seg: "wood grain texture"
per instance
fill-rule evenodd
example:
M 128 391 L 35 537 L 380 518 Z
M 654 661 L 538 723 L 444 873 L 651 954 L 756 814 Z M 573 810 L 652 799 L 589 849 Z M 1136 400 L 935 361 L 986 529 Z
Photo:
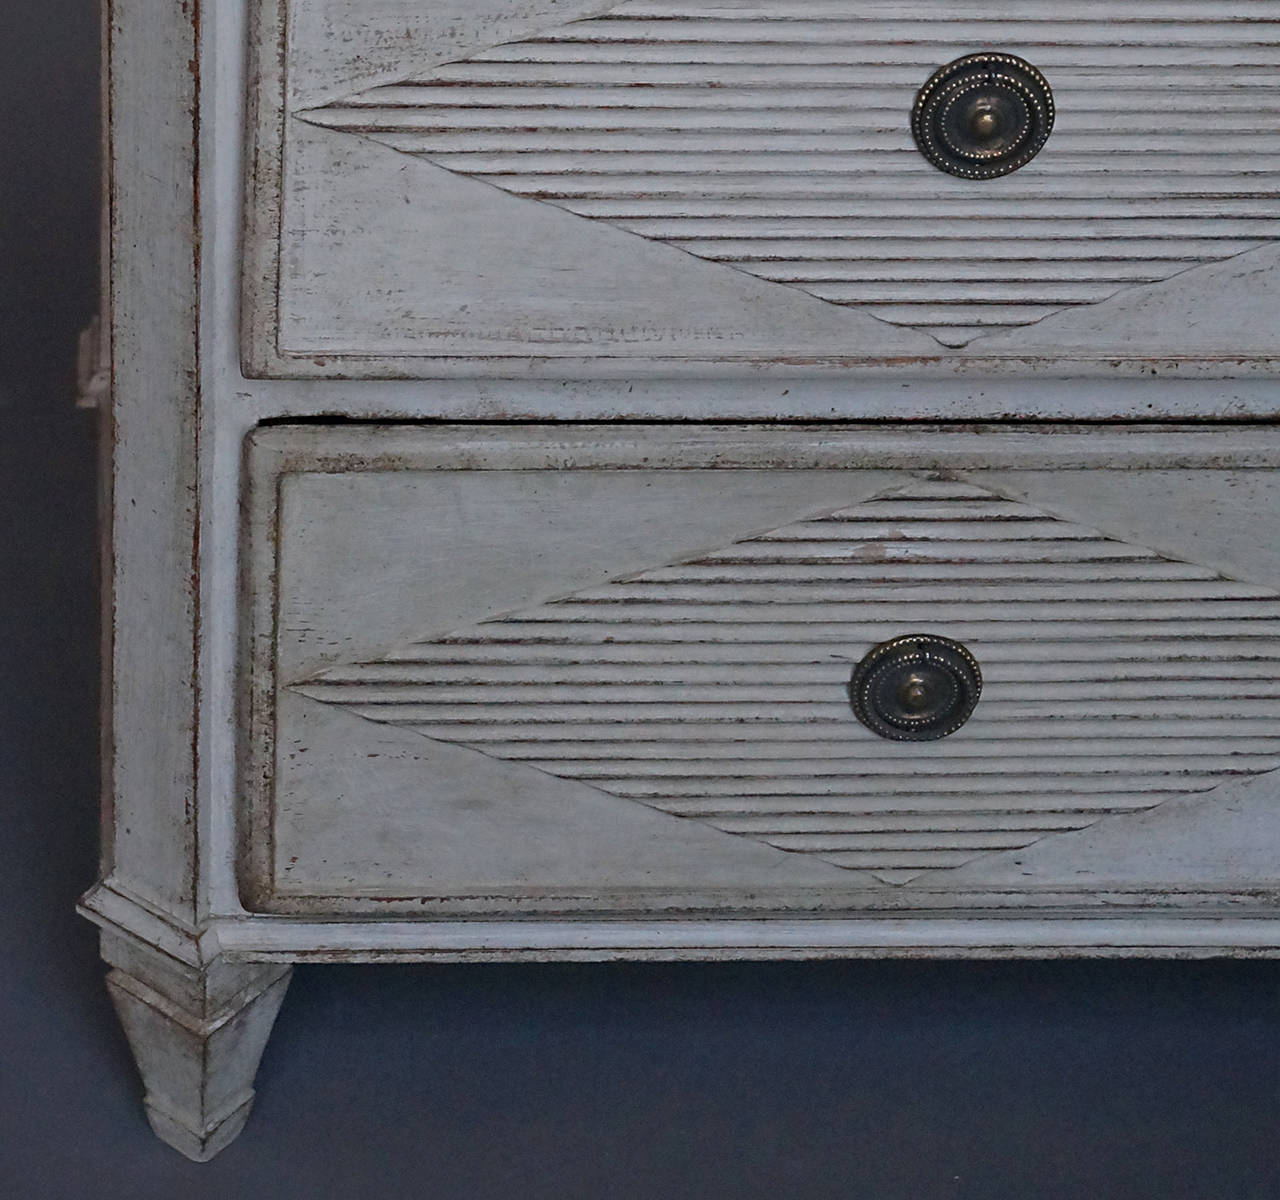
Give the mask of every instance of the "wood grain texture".
M 774 529 L 684 561 L 638 573 L 363 663 L 328 669 L 296 690 L 376 722 L 396 724 L 784 849 L 865 871 L 895 883 L 1094 822 L 1280 765 L 1280 594 L 1110 537 L 961 481 L 919 479 L 878 498 Z M 903 746 L 878 739 L 854 722 L 845 692 L 851 666 L 871 645 L 913 629 L 961 639 L 978 655 L 987 682 L 977 712 L 963 730 L 936 744 Z
M 1119 831 L 1176 799 L 1210 806 L 1229 781 L 1277 779 L 1280 724 L 1276 568 L 1230 532 L 1273 508 L 1276 496 L 1269 466 L 1277 449 L 1267 431 L 1009 429 L 978 431 L 748 427 L 276 427 L 252 436 L 248 535 L 256 585 L 242 877 L 250 909 L 301 917 L 399 913 L 418 920 L 424 896 L 441 917 L 702 913 L 904 911 L 934 922 L 940 910 L 1195 907 L 1266 884 L 1257 871 L 1220 872 L 1193 898 L 1193 864 L 1240 857 L 1223 842 L 1181 845 L 1182 883 L 1152 878 L 1152 856 L 1098 888 L 983 886 L 981 867 L 1085 829 Z M 923 749 L 880 741 L 853 720 L 844 690 L 853 663 L 876 640 L 914 627 L 970 640 L 988 680 L 977 714 L 957 735 Z M 596 826 L 609 829 L 601 852 L 616 857 L 630 817 L 601 824 L 611 802 L 620 814 L 647 808 L 658 821 L 616 887 L 594 883 L 573 862 Z M 821 880 L 733 859 L 731 842 L 834 872 Z M 706 859 L 745 887 L 679 865 L 712 832 L 725 844 Z M 1266 805 L 1222 829 L 1250 828 L 1261 845 L 1275 835 Z M 709 533 L 745 501 L 734 536 L 708 541 Z M 398 595 L 409 618 L 395 625 L 387 605 Z M 462 823 L 477 837 L 449 850 Z M 343 637 L 365 649 L 343 663 Z M 575 827 L 573 811 L 598 814 Z
M 1058 12 L 1045 0 L 972 9 L 954 0 L 896 8 L 799 0 L 598 4 L 492 0 L 424 6 L 408 0 L 259 0 L 242 366 L 254 378 L 405 380 L 507 378 L 590 379 L 622 370 L 636 390 L 605 416 L 720 415 L 705 405 L 674 398 L 655 411 L 640 404 L 647 382 L 689 372 L 756 386 L 785 375 L 780 404 L 802 417 L 898 415 L 941 404 L 931 390 L 894 409 L 895 387 L 933 379 L 973 383 L 953 416 L 1062 416 L 1187 413 L 1162 391 L 1136 409 L 1121 392 L 1059 402 L 988 382 L 1071 377 L 1233 379 L 1274 373 L 1276 175 L 1275 105 L 1277 18 L 1271 7 L 1193 0 Z M 963 181 L 932 169 L 913 146 L 908 119 L 915 92 L 936 65 L 984 46 L 1023 54 L 1047 73 L 1058 97 L 1058 125 L 1045 150 L 1027 168 L 997 181 Z M 1216 392 L 1195 402 L 1195 415 L 1271 413 L 1273 399 Z M 529 400 L 490 393 L 485 413 L 516 419 Z M 804 402 L 793 386 L 830 373 L 829 394 Z M 865 384 L 856 403 L 840 388 L 851 378 Z
M 206 386 L 213 375 L 202 355 L 212 321 L 202 307 L 209 294 L 209 210 L 202 210 L 201 155 L 213 132 L 208 97 L 211 34 L 208 7 L 197 2 L 156 6 L 141 0 L 111 0 L 103 5 L 106 139 L 104 206 L 106 266 L 102 326 L 83 346 L 103 426 L 104 654 L 104 773 L 102 880 L 85 897 L 79 910 L 102 928 L 102 955 L 113 968 L 106 981 L 142 1076 L 148 1116 L 158 1136 L 189 1157 L 204 1161 L 239 1134 L 252 1102 L 254 1073 L 289 976 L 288 968 L 232 965 L 222 956 L 210 931 L 209 775 L 201 724 L 208 712 L 207 614 L 201 607 L 210 547 L 200 537 L 213 523 L 200 481 L 209 460 L 200 440 L 209 423 Z
M 110 154 L 107 167 L 110 246 L 108 325 L 111 407 L 104 415 L 109 478 L 106 497 L 109 549 L 104 582 L 104 634 L 108 676 L 105 729 L 104 873 L 114 873 L 131 890 L 193 927 L 202 918 L 194 815 L 199 764 L 196 747 L 198 627 L 198 432 L 201 416 L 199 341 L 200 236 L 196 190 L 199 127 L 198 50 L 193 13 L 173 14 L 161 20 L 128 0 L 110 5 L 107 32 Z
M 1048 0 L 973 12 L 959 5 L 837 6 L 803 0 L 732 4 L 624 2 L 603 15 L 559 25 L 300 114 L 309 122 L 362 135 L 527 198 L 549 203 L 839 305 L 860 305 L 885 321 L 925 328 L 946 345 L 961 346 L 985 331 L 1033 323 L 1063 307 L 1087 304 L 1256 247 L 1277 234 L 1279 147 L 1273 133 L 1280 21 L 1264 5 L 1240 10 L 1211 2 L 1130 5 L 1121 19 L 1101 9 L 1066 15 Z M 1017 52 L 1049 74 L 1060 116 L 1048 146 L 1034 164 L 1005 179 L 976 184 L 941 175 L 918 154 L 904 116 L 932 67 L 979 47 Z
M 221 999 L 206 993 L 193 1005 L 183 1004 L 144 975 L 129 972 L 156 951 L 142 946 L 127 947 L 110 939 L 103 946 L 107 958 L 117 963 L 107 978 L 108 989 L 136 1059 L 145 1089 L 145 1105 L 148 1119 L 157 1136 L 194 1162 L 208 1162 L 241 1133 L 254 1101 L 253 1084 L 259 1062 L 292 974 L 288 968 L 265 966 L 231 968 L 241 986 L 230 998 Z
M 276 911 L 271 879 L 294 852 L 275 842 L 277 789 L 298 750 L 280 723 L 280 689 L 315 676 L 326 664 L 375 660 L 379 647 L 434 640 L 455 630 L 644 573 L 647 563 L 681 563 L 786 524 L 788 513 L 829 514 L 885 488 L 885 471 L 995 471 L 1004 493 L 1028 470 L 1064 484 L 1053 510 L 1083 504 L 1075 524 L 1088 524 L 1089 498 L 1101 477 L 1161 478 L 1161 491 L 1126 499 L 1102 526 L 1136 547 L 1150 540 L 1126 536 L 1129 509 L 1142 515 L 1165 552 L 1146 566 L 1141 553 L 1126 551 L 1101 563 L 1039 562 L 1045 582 L 1022 598 L 1040 605 L 1073 580 L 1101 579 L 1098 601 L 1124 600 L 1127 580 L 1162 586 L 1146 600 L 1182 603 L 1216 584 L 1192 560 L 1211 549 L 1193 536 L 1190 557 L 1180 557 L 1183 534 L 1274 509 L 1273 469 L 1280 457 L 1274 431 L 1258 427 L 1140 429 L 1038 426 L 956 430 L 915 427 L 376 425 L 280 425 L 251 434 L 245 504 L 243 685 L 239 881 L 250 909 Z M 385 860 L 376 823 L 366 828 L 349 797 L 388 791 L 375 760 L 353 751 L 346 769 L 329 773 L 332 794 L 304 819 L 347 829 L 342 858 L 355 863 L 344 886 L 365 886 L 358 861 Z M 1047 635 L 1041 643 L 1008 643 L 1008 663 L 1040 664 L 1045 680 L 1079 683 L 1058 661 L 1105 664 L 1128 644 L 1082 637 L 1066 648 Z M 417 805 L 418 845 L 431 846 L 421 817 L 439 812 L 428 773 L 395 801 L 398 822 Z M 998 559 L 969 568 L 1004 589 L 1026 582 Z M 1178 654 L 1187 623 L 1140 646 L 1139 654 Z M 681 661 L 714 670 L 724 644 L 688 645 Z M 413 880 L 377 906 L 388 915 L 403 896 L 420 894 L 421 877 L 396 871 L 387 885 Z M 1218 539 L 1226 572 L 1251 561 L 1247 542 Z M 1206 743 L 1211 738 L 1181 711 L 1164 732 Z M 609 653 L 634 662 L 654 661 L 652 644 L 614 645 Z M 351 912 L 351 896 L 316 900 L 306 912 Z M 760 661 L 793 662 L 792 649 L 752 646 Z M 812 574 L 855 572 L 856 563 L 804 563 Z M 931 572 L 930 562 L 902 559 L 895 573 Z M 718 910 L 741 901 L 721 895 L 697 900 Z M 933 580 L 941 596 L 955 601 L 954 581 Z M 578 895 L 573 904 L 595 912 L 599 898 Z M 477 901 L 486 912 L 521 900 Z M 885 564 L 871 562 L 863 578 L 873 583 Z M 1190 666 L 1189 677 L 1213 676 L 1212 668 Z M 413 838 L 395 842 L 413 860 Z M 1107 584 L 1105 573 L 1120 566 L 1125 573 Z M 612 906 L 636 911 L 635 896 Z M 910 594 L 890 587 L 884 598 Z M 1258 480 L 1241 490 L 1239 476 Z
M 166 6 L 109 0 L 110 351 L 107 770 L 104 879 L 87 897 L 159 1134 L 195 1158 L 215 1153 L 243 1124 L 256 1064 L 293 960 L 1276 954 L 1278 562 L 1268 543 L 1280 442 L 1270 427 L 922 429 L 915 419 L 1241 417 L 1274 412 L 1275 291 L 1274 5 L 1173 0 L 1049 13 L 1044 3 L 853 5 L 811 1 L 688 5 L 549 0 L 251 0 Z M 1004 219 L 913 159 L 889 118 L 937 61 L 972 48 L 992 26 L 1050 73 L 1072 112 Z M 852 723 L 840 690 L 856 655 L 900 619 L 939 624 L 981 650 L 990 691 L 964 736 L 903 758 Z M 498 419 L 768 420 L 759 426 L 490 425 Z M 874 417 L 907 421 L 891 429 L 778 422 Z M 241 284 L 246 365 L 271 383 L 245 381 L 234 360 Z M 1166 478 L 1133 498 L 1114 479 L 1125 472 Z M 246 118 L 252 200 L 239 195 Z M 447 551 L 410 562 L 422 538 Z
M 1060 891 L 1051 901 L 1076 909 L 1029 911 L 1017 920 L 970 911 L 924 917 L 904 912 L 866 914 L 851 918 L 710 919 L 459 921 L 316 920 L 264 921 L 250 917 L 222 921 L 219 932 L 231 954 L 253 960 L 294 962 L 681 961 L 800 960 L 862 958 L 956 959 L 1085 958 L 1272 958 L 1280 956 L 1280 922 L 1256 908 L 1257 896 L 1239 895 L 1237 915 L 1211 907 L 1227 899 L 1225 894 L 1180 896 L 1189 911 L 1177 915 L 1135 908 L 1131 892 L 1102 893 L 1082 913 L 1076 892 Z M 986 907 L 1008 901 L 1009 895 L 988 891 L 966 897 Z M 1208 911 L 1194 912 L 1196 901 L 1208 901 Z

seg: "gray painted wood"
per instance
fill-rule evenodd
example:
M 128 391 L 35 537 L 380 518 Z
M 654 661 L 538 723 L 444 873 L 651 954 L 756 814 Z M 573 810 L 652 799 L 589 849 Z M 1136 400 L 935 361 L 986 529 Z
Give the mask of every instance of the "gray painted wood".
M 264 6 L 255 183 L 245 353 L 252 373 L 292 377 L 427 377 L 452 355 L 494 368 L 502 358 L 627 359 L 637 363 L 801 363 L 912 376 L 946 366 L 964 374 L 1074 372 L 1087 363 L 1114 376 L 1144 372 L 1135 359 L 1182 371 L 1232 355 L 1271 370 L 1275 274 L 1269 255 L 1231 267 L 1274 241 L 1277 215 L 1274 139 L 1266 122 L 1275 83 L 1276 18 L 1264 5 L 1242 11 L 1215 1 L 1062 14 L 1045 2 L 973 10 L 950 3 L 905 8 L 752 2 L 532 6 L 515 18 L 504 0 L 486 0 L 450 23 L 402 2 L 399 61 L 376 29 L 395 7 L 273 0 Z M 936 65 L 980 47 L 1023 54 L 1047 72 L 1058 96 L 1055 133 L 1034 163 L 1004 179 L 974 182 L 936 172 L 915 149 L 907 119 L 915 93 Z
M 982 12 L 935 4 L 894 13 L 872 6 L 622 3 L 601 15 L 548 29 L 300 114 L 300 119 L 354 133 L 529 199 L 541 201 L 841 305 L 857 305 L 886 322 L 923 328 L 945 345 L 963 346 L 990 330 L 1034 323 L 1064 305 L 1084 305 L 1250 249 L 1276 233 L 1275 179 L 1260 128 L 1272 99 L 1268 46 L 1278 28 L 1261 13 L 1228 19 L 1214 6 L 1185 6 L 1174 24 L 1160 7 L 1131 6 L 1119 28 L 1114 17 L 1067 20 L 1047 0 Z M 917 151 L 904 117 L 928 67 L 978 47 L 1017 52 L 1049 74 L 1060 116 L 1046 154 L 1033 167 L 995 185 L 942 177 Z
M 1157 806 L 1177 792 L 1205 792 L 1237 774 L 1268 772 L 1280 764 L 1280 594 L 1103 534 L 966 482 L 914 479 L 854 505 L 839 504 L 770 530 L 483 621 L 302 680 L 292 690 L 375 722 L 393 724 L 677 816 L 897 883 L 1098 821 L 1110 813 Z M 984 698 L 965 728 L 937 745 L 888 745 L 854 723 L 846 691 L 851 667 L 871 646 L 918 628 L 965 642 L 984 667 Z M 303 519 L 327 527 L 329 508 L 313 499 Z M 294 847 L 276 828 L 275 845 L 282 858 Z M 614 506 L 605 484 L 592 509 Z M 529 554 L 551 557 L 529 534 Z M 448 511 L 449 502 L 427 502 L 426 511 Z M 449 559 L 427 542 L 425 558 Z
M 973 892 L 947 882 L 953 869 L 1195 794 L 1280 767 L 1280 593 L 1253 572 L 1248 542 L 1224 543 L 1221 530 L 1277 503 L 1274 471 L 1164 470 L 1159 437 L 1060 432 L 934 435 L 806 430 L 488 430 L 489 438 L 405 429 L 272 429 L 253 438 L 250 593 L 259 597 L 244 857 L 255 909 L 358 915 L 427 901 L 436 912 L 750 911 L 965 908 Z M 959 734 L 929 745 L 883 742 L 855 722 L 844 693 L 852 665 L 878 641 L 922 629 L 965 641 L 981 661 L 987 684 L 976 714 Z M 573 857 L 598 834 L 603 862 L 626 832 L 599 814 L 610 796 L 622 818 L 638 805 L 669 817 L 670 861 L 659 867 L 637 841 L 643 886 L 615 868 L 607 885 L 591 884 Z M 765 862 L 717 877 L 716 855 L 680 879 L 682 855 L 711 828 L 730 842 L 761 844 L 849 872 L 806 883 Z M 480 857 L 445 850 L 472 811 L 520 829 L 521 867 L 499 843 Z M 866 463 L 1020 467 L 944 473 L 858 469 Z M 1225 435 L 1167 434 L 1191 465 L 1195 446 L 1227 451 Z M 1176 909 L 1181 895 L 1121 878 L 1116 888 Z M 1243 871 L 1222 894 L 1270 887 L 1270 878 Z M 1018 912 L 1036 889 L 1014 888 L 997 903 Z M 334 724 L 300 696 L 363 719 Z M 1136 470 L 1095 469 L 1125 446 Z M 594 816 L 573 824 L 586 787 L 595 795 Z M 560 784 L 563 812 L 534 817 L 555 795 Z M 388 603 L 377 562 L 405 606 Z M 1277 834 L 1265 820 L 1254 834 L 1267 843 Z M 1217 566 L 1196 561 L 1212 545 Z
M 111 689 L 106 758 L 112 765 L 110 825 L 106 853 L 111 868 L 137 894 L 195 924 L 198 919 L 195 840 L 196 573 L 198 373 L 197 241 L 195 193 L 196 83 L 189 66 L 195 54 L 194 30 L 184 21 L 156 22 L 134 5 L 111 6 L 111 347 L 113 404 L 107 419 L 112 486 L 109 533 L 112 557 L 105 602 Z
M 236 1137 L 249 1113 L 254 1073 L 289 977 L 288 967 L 230 963 L 209 930 L 210 896 L 202 843 L 210 823 L 201 695 L 208 683 L 200 611 L 203 586 L 200 437 L 206 396 L 200 308 L 205 286 L 199 165 L 201 141 L 212 129 L 202 118 L 207 89 L 200 69 L 207 61 L 198 4 L 160 9 L 123 0 L 106 5 L 106 221 L 108 257 L 101 342 L 86 341 L 86 365 L 103 424 L 104 696 L 103 880 L 85 898 L 81 910 L 101 927 L 110 990 L 143 1078 L 148 1116 L 158 1136 L 187 1156 L 203 1162 Z
M 837 256 L 779 258 L 755 225 L 718 260 L 681 221 L 756 222 L 777 195 L 727 197 L 695 104 L 682 133 L 707 179 L 695 213 L 622 211 L 616 191 L 533 200 L 527 166 L 482 183 L 481 152 L 575 154 L 593 137 L 590 96 L 671 56 L 670 39 L 622 55 L 612 3 L 281 0 L 162 7 L 112 0 L 108 24 L 110 314 L 104 352 L 85 357 L 107 411 L 107 685 L 103 879 L 87 897 L 161 1135 L 200 1158 L 236 1133 L 290 961 L 1076 955 L 1243 956 L 1280 954 L 1273 896 L 1275 772 L 1158 800 L 1151 782 L 1189 771 L 1211 784 L 1227 757 L 1250 772 L 1270 762 L 1275 679 L 1267 656 L 1234 653 L 1270 638 L 1280 570 L 1271 542 L 1280 447 L 1270 427 L 1212 423 L 1276 412 L 1270 127 L 1242 146 L 1248 105 L 1274 71 L 1270 5 L 1137 4 L 1116 37 L 1112 7 L 1092 4 L 1018 36 L 1076 99 L 1057 145 L 1101 149 L 1139 115 L 1163 181 L 1156 196 L 1136 169 L 1090 199 L 1107 178 L 1044 156 L 1007 191 L 1028 223 L 1051 179 L 1070 227 L 1025 242 L 1042 283 L 1075 285 L 1081 218 L 1106 237 L 1110 295 L 977 340 L 962 353 L 865 305 L 975 300 L 969 244 L 930 235 L 929 271 L 882 282 L 930 293 L 816 295 L 817 273 L 836 263 L 840 287 L 861 288 L 866 241 L 888 262 L 920 235 L 916 219 L 869 239 L 839 228 Z M 788 554 L 810 540 L 828 557 L 750 584 L 764 605 L 792 604 L 805 636 L 877 637 L 901 606 L 992 642 L 993 682 L 1061 709 L 1044 732 L 1018 714 L 1020 768 L 983 793 L 984 847 L 964 812 L 935 829 L 928 787 L 886 828 L 882 765 L 822 799 L 821 827 L 759 795 L 725 815 L 676 811 L 714 798 L 707 766 L 679 796 L 668 781 L 689 753 L 825 779 L 824 753 L 664 733 L 608 783 L 588 731 L 607 682 L 589 609 L 621 605 L 679 645 L 687 704 L 726 682 L 748 706 L 814 704 L 827 676 L 801 677 L 785 658 L 722 682 L 715 657 L 740 634 L 749 541 L 770 536 Z M 1095 559 L 1036 562 L 1036 580 L 991 532 L 935 513 L 918 539 L 886 525 L 857 544 L 911 549 L 894 566 L 840 561 L 840 540 L 786 535 L 935 471 L 997 493 L 996 518 L 1050 531 L 1087 526 Z M 452 135 L 420 104 L 446 75 L 533 44 L 541 55 L 594 55 L 603 78 L 544 98 L 568 116 L 556 147 L 509 140 L 490 151 L 477 80 L 458 85 Z M 918 17 L 892 78 L 858 85 L 879 105 L 944 56 L 943 24 L 961 52 L 983 31 L 949 3 L 922 11 L 859 6 L 858 36 Z M 476 663 L 479 630 L 551 609 L 588 650 L 581 661 Z M 800 90 L 787 108 L 764 107 L 807 204 L 827 205 L 829 137 L 802 128 Z M 760 45 L 810 61 L 824 37 L 758 35 L 773 3 L 724 5 L 751 37 L 714 45 L 715 68 L 757 73 Z M 449 740 L 454 712 L 492 697 L 520 673 L 541 700 L 492 742 Z M 1079 788 L 1068 812 L 1045 776 L 1075 754 L 1141 787 L 1131 809 Z M 1238 173 L 1247 154 L 1257 173 L 1231 176 L 1241 205 L 1142 215 L 1134 206 L 1182 204 L 1215 167 Z M 1133 64 L 1135 47 L 1216 102 L 1199 115 L 1150 99 L 1157 72 Z M 671 128 L 650 121 L 660 90 L 638 89 L 614 150 L 633 156 Z M 650 638 L 636 649 L 624 707 L 650 704 L 671 667 Z M 385 677 L 411 663 L 426 709 L 408 722 L 380 719 Z M 1211 418 L 1184 426 L 916 425 L 917 420 Z M 962 864 L 839 864 L 832 855 L 872 852 L 979 853 Z M 960 195 L 906 155 L 898 157 L 913 204 Z M 932 550 L 964 563 L 987 544 L 982 611 Z M 928 780 L 968 770 L 992 748 L 974 737 L 971 754 L 921 751 Z M 451 634 L 471 653 L 465 680 L 439 677 L 430 655 Z M 1223 691 L 1221 657 L 1176 658 L 1196 638 L 1224 646 L 1243 690 Z M 525 756 L 536 713 L 558 705 L 561 735 Z M 1096 729 L 1092 684 L 1135 712 Z M 802 0 L 782 15 L 849 22 L 848 8 Z M 1189 268 L 1160 282 L 1128 278 L 1163 253 Z M 1149 682 L 1181 689 L 1166 713 L 1139 711 Z M 505 96 L 524 50 L 490 62 Z M 1036 6 L 985 10 L 981 22 L 1044 17 Z M 1131 640 L 1142 677 L 1106 668 Z M 733 116 L 734 156 L 763 150 Z M 1072 622 L 1071 636 L 1040 629 L 1053 605 Z M 877 591 L 854 611 L 832 582 Z M 1027 301 L 1002 275 L 993 308 Z M 662 24 L 669 10 L 630 3 L 630 16 Z M 868 125 L 849 154 L 884 153 Z M 385 145 L 403 115 L 417 143 Z M 1086 98 L 1114 96 L 1112 129 Z M 373 112 L 377 129 L 352 131 L 352 110 Z
M 156 951 L 116 934 L 104 934 L 103 955 L 113 966 L 106 983 L 144 1080 L 146 1114 L 157 1136 L 193 1161 L 209 1161 L 242 1131 L 253 1103 L 253 1078 L 292 973 L 288 967 L 206 964 L 196 972 L 156 963 Z

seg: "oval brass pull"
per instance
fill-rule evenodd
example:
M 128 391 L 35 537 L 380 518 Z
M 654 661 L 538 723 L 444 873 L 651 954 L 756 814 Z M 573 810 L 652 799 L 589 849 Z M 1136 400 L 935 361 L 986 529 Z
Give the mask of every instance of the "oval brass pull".
M 978 663 L 964 645 L 950 639 L 930 634 L 908 634 L 875 646 L 854 669 L 848 688 L 854 713 L 863 724 L 881 737 L 897 740 L 937 740 L 957 731 L 968 719 L 981 696 L 982 678 Z
M 937 70 L 918 92 L 912 115 L 912 130 L 919 149 L 937 168 L 954 175 L 977 180 L 994 178 L 1015 171 L 1030 161 L 1046 143 L 1054 124 L 1054 101 L 1048 81 L 1034 66 L 1017 56 L 1001 53 L 975 53 L 956 60 Z

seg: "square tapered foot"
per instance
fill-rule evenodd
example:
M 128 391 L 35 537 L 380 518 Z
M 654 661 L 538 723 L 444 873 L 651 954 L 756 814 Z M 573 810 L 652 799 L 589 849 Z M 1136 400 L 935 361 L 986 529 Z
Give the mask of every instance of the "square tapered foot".
M 252 1105 L 254 1076 L 289 980 L 290 968 L 274 966 L 224 966 L 216 974 L 217 988 L 182 989 L 177 997 L 162 993 L 155 985 L 121 968 L 111 971 L 106 982 L 143 1077 L 147 1115 L 157 1136 L 192 1160 L 206 1162 L 229 1144 L 242 1131 Z M 209 983 L 209 973 L 203 973 L 197 984 Z
M 204 1163 L 215 1157 L 242 1132 L 252 1108 L 253 1096 L 249 1097 L 229 1114 L 220 1119 L 215 1117 L 211 1125 L 206 1124 L 198 1131 L 191 1127 L 194 1123 L 189 1116 L 176 1116 L 160 1109 L 148 1095 L 145 1105 L 147 1117 L 152 1129 L 160 1139 L 193 1161 Z

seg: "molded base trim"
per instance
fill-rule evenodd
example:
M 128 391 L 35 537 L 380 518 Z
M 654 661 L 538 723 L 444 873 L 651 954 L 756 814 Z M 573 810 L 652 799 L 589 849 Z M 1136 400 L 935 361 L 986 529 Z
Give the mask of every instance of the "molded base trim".
M 1173 916 L 1138 910 L 1122 915 L 1091 916 L 1083 912 L 996 917 L 968 914 L 843 918 L 707 919 L 512 921 L 314 921 L 251 917 L 218 921 L 218 937 L 228 959 L 241 962 L 516 961 L 717 960 L 900 957 L 911 958 L 1280 957 L 1280 920 L 1258 906 L 1254 915 L 1226 914 L 1220 907 L 1194 916 Z

